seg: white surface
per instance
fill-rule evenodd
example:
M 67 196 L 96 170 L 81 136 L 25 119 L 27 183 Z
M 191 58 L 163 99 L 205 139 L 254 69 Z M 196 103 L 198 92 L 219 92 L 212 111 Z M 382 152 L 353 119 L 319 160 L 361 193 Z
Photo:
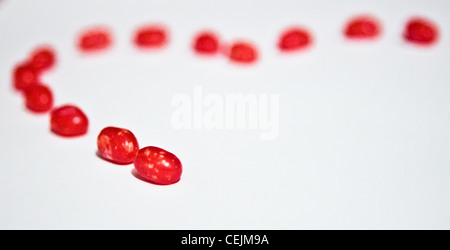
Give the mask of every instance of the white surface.
M 259 1 L 145 1 L 29 0 L 25 1 L 3 1 L 0 5 L 0 163 L 0 228 L 5 229 L 362 229 L 450 229 L 450 37 L 450 1 L 435 1 L 301 1 L 297 0 Z M 204 92 L 222 95 L 229 93 L 280 93 L 280 138 L 272 141 L 259 141 L 259 130 L 174 130 L 171 125 L 171 97 L 177 93 L 191 94 L 198 84 Z M 85 110 L 91 121 L 89 135 L 78 139 L 63 139 L 49 133 L 47 116 L 34 116 L 24 110 L 22 100 L 11 88 L 11 68 L 36 46 L 44 43 L 52 44 L 58 51 L 59 66 L 45 78 L 56 95 L 56 104 L 75 103 Z M 175 153 L 185 166 L 182 180 L 173 186 L 156 186 L 138 180 L 131 174 L 132 166 L 113 165 L 96 157 L 96 135 L 103 127 L 112 125 L 128 128 L 135 133 L 141 146 L 155 145 Z M 197 58 L 190 50 L 191 37 L 202 28 L 217 30 L 227 42 L 242 37 L 256 43 L 263 55 L 256 66 L 242 68 L 231 65 L 224 58 L 208 59 Z M 76 33 L 85 27 L 96 24 L 108 24 L 115 32 L 115 47 L 103 55 L 88 57 L 80 56 L 74 46 Z M 429 50 L 403 44 L 401 34 L 404 23 L 411 15 L 422 15 L 433 19 L 440 27 L 442 36 L 438 44 Z M 379 17 L 384 25 L 384 34 L 378 42 L 364 44 L 346 42 L 341 35 L 343 24 L 351 15 L 367 12 Z M 166 49 L 152 53 L 137 52 L 130 43 L 133 28 L 147 22 L 163 23 L 171 29 L 171 43 Z M 300 24 L 312 29 L 316 42 L 310 51 L 294 55 L 280 55 L 274 47 L 280 31 L 293 24 Z

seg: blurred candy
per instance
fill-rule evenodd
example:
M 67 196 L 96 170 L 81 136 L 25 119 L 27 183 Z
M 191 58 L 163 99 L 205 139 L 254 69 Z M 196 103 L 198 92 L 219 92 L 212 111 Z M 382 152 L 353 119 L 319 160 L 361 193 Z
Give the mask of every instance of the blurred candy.
M 244 42 L 237 42 L 233 44 L 232 45 L 229 53 L 229 57 L 231 61 L 241 63 L 251 63 L 255 62 L 258 58 L 258 53 L 256 49 L 252 44 Z
M 55 52 L 49 47 L 41 47 L 32 52 L 31 59 L 31 64 L 34 69 L 39 72 L 42 71 L 47 70 L 54 66 L 56 59 Z
M 92 28 L 84 31 L 80 36 L 78 42 L 78 46 L 81 51 L 86 52 L 91 52 L 96 51 L 103 50 L 111 46 L 112 42 L 112 38 L 111 33 L 107 28 L 102 28 L 96 27 L 98 28 Z
M 418 17 L 415 17 L 408 21 L 405 28 L 403 35 L 406 41 L 416 44 L 421 45 L 430 45 L 436 42 L 438 38 L 438 29 L 436 25 L 430 20 Z
M 214 33 L 210 32 L 203 32 L 199 34 L 198 34 L 194 40 L 194 49 L 197 53 L 202 54 L 214 54 L 218 52 L 219 46 L 219 40 L 218 38 Z
M 38 79 L 38 73 L 32 65 L 31 63 L 27 62 L 18 66 L 14 69 L 13 76 L 13 82 L 15 89 L 20 90 L 24 90 L 30 87 L 31 86 L 38 84 L 39 80 Z
M 161 26 L 155 25 L 150 25 L 139 28 L 138 31 L 137 29 L 134 39 L 135 46 L 136 45 L 141 48 L 158 48 L 163 46 L 167 43 L 168 39 L 168 35 L 166 30 Z
M 51 91 L 47 86 L 43 85 L 35 85 L 30 87 L 25 90 L 25 104 L 28 110 L 35 112 L 46 112 L 50 110 L 53 106 L 53 95 Z
M 376 18 L 369 16 L 358 16 L 350 20 L 346 26 L 344 32 L 347 38 L 354 39 L 371 39 L 375 38 L 379 36 L 381 32 L 380 22 Z
M 294 51 L 302 49 L 307 47 L 311 44 L 312 40 L 311 36 L 308 31 L 302 28 L 290 28 L 282 33 L 279 40 L 278 44 L 278 48 L 283 51 Z

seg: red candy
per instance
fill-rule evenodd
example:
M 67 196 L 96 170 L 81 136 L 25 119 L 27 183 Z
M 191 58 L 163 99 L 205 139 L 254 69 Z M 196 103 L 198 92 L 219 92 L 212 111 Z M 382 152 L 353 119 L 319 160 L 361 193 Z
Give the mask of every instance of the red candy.
M 436 42 L 438 38 L 438 29 L 436 25 L 432 21 L 421 18 L 414 18 L 407 22 L 404 33 L 404 38 L 409 42 L 420 45 L 430 45 Z
M 58 135 L 70 137 L 71 136 L 78 136 L 87 133 L 88 127 L 89 122 L 87 116 L 78 108 L 74 106 L 69 105 L 65 105 L 57 108 L 51 111 L 50 117 L 50 121 L 51 131 Z
M 282 33 L 278 43 L 278 48 L 283 51 L 293 51 L 303 49 L 307 47 L 311 44 L 312 40 L 311 36 L 308 31 L 305 30 L 301 28 L 292 28 Z
M 78 42 L 78 46 L 81 51 L 88 52 L 103 50 L 111 46 L 112 42 L 112 39 L 109 31 L 105 28 L 94 28 L 83 32 L 80 37 Z
M 197 53 L 202 54 L 214 54 L 218 52 L 219 46 L 219 40 L 216 35 L 210 32 L 204 32 L 202 33 L 201 33 L 195 38 L 194 43 L 194 49 Z
M 347 38 L 354 39 L 370 39 L 378 37 L 381 32 L 381 30 L 379 22 L 375 18 L 368 16 L 359 16 L 361 17 L 356 17 L 351 20 L 350 21 L 347 25 L 344 31 L 344 35 L 345 34 Z
M 31 86 L 38 84 L 39 80 L 38 79 L 38 74 L 34 68 L 30 63 L 26 63 L 16 67 L 14 70 L 13 77 L 13 81 L 15 89 L 20 90 L 24 90 L 30 87 Z
M 55 63 L 56 59 L 55 53 L 51 48 L 47 47 L 44 47 L 37 49 L 32 53 L 31 58 L 31 65 L 35 70 L 39 72 L 42 71 L 52 68 Z
M 139 147 L 137 140 L 132 132 L 126 129 L 113 127 L 107 127 L 102 130 L 98 136 L 97 141 L 98 151 L 101 156 L 105 159 L 115 163 L 122 164 L 129 164 L 133 162 L 138 151 Z
M 258 54 L 256 48 L 252 45 L 248 43 L 242 42 L 237 42 L 232 45 L 230 51 L 229 56 L 230 60 L 235 62 L 242 63 L 252 63 L 256 61 L 258 57 Z
M 149 25 L 151 26 L 140 27 L 142 28 L 138 29 L 136 33 L 134 38 L 134 42 L 138 47 L 143 48 L 158 48 L 163 46 L 167 43 L 168 37 L 167 33 L 163 27 L 154 25 Z
M 28 110 L 35 112 L 46 112 L 50 110 L 53 106 L 53 96 L 51 91 L 47 86 L 43 85 L 36 85 L 30 87 L 26 89 L 25 94 L 25 104 Z
M 151 182 L 158 184 L 164 185 L 173 184 L 179 181 L 181 177 L 182 171 L 182 165 L 179 159 L 173 154 L 163 149 L 156 147 L 146 147 L 141 149 L 140 149 L 135 159 L 134 164 L 136 170 L 139 175 L 143 178 Z
M 152 183 L 163 185 L 168 185 L 176 183 L 181 179 L 182 171 L 182 165 L 179 159 L 173 154 L 163 149 L 151 146 L 140 149 L 137 139 L 132 132 L 126 129 L 114 127 L 106 127 L 99 134 L 97 138 L 98 153 L 104 159 L 117 164 L 129 164 L 134 163 L 135 170 L 142 178 Z M 33 51 L 28 61 L 16 67 L 13 73 L 13 83 L 15 88 L 22 91 L 25 98 L 25 107 L 32 112 L 47 112 L 53 108 L 53 95 L 51 89 L 44 85 L 40 84 L 39 77 L 41 73 L 53 67 L 56 61 L 55 52 L 49 47 L 41 47 Z M 225 53 L 232 62 L 243 63 L 254 63 L 258 58 L 258 49 L 250 43 L 240 41 L 232 44 L 228 47 L 221 47 L 218 37 L 213 32 L 201 32 L 194 39 L 193 48 L 197 53 L 209 55 L 216 54 L 221 48 L 225 48 Z M 50 112 L 50 129 L 55 134 L 68 137 L 86 134 L 89 126 L 89 121 L 86 115 L 77 106 L 65 105 L 54 109 Z M 413 18 L 406 24 L 403 36 L 406 41 L 421 45 L 429 45 L 435 43 L 438 38 L 438 27 L 430 21 L 422 18 Z M 344 30 L 345 36 L 350 39 L 372 39 L 378 37 L 381 32 L 380 24 L 377 19 L 369 16 L 359 16 L 350 20 Z M 136 31 L 133 42 L 140 48 L 160 48 L 168 43 L 168 33 L 165 28 L 155 25 L 143 26 Z M 88 52 L 98 51 L 108 48 L 112 43 L 111 33 L 106 28 L 93 28 L 82 33 L 78 40 L 78 46 L 81 51 Z M 282 51 L 296 51 L 306 48 L 312 44 L 313 38 L 308 30 L 298 27 L 285 30 L 280 36 L 277 46 Z

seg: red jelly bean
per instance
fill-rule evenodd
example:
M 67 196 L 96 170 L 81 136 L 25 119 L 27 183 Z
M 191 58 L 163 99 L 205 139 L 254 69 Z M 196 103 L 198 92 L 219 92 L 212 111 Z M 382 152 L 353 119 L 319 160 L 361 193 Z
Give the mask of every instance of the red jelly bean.
M 53 96 L 51 91 L 47 86 L 43 85 L 34 85 L 36 86 L 29 87 L 25 92 L 25 103 L 28 110 L 35 112 L 46 112 L 50 110 L 53 106 Z
M 163 149 L 156 147 L 147 147 L 140 149 L 135 159 L 134 164 L 136 170 L 139 175 L 143 178 L 151 182 L 164 185 L 173 184 L 179 181 L 181 177 L 182 171 L 182 165 L 179 159 L 173 154 Z
M 38 79 L 38 74 L 34 68 L 30 63 L 26 63 L 18 66 L 14 69 L 13 77 L 13 81 L 15 89 L 20 90 L 24 90 L 30 87 L 31 86 L 38 84 L 39 80 Z
M 133 162 L 137 153 L 139 149 L 139 146 L 136 138 L 132 132 L 126 129 L 114 127 L 107 127 L 102 130 L 98 136 L 97 141 L 98 151 L 101 156 L 105 159 L 115 163 L 122 164 L 129 164 Z
M 195 51 L 200 54 L 209 54 L 209 55 L 217 53 L 219 48 L 219 40 L 216 35 L 211 32 L 205 32 L 198 34 L 194 41 L 194 46 L 193 46 Z
M 50 117 L 50 121 L 51 131 L 58 135 L 70 137 L 71 136 L 78 136 L 87 133 L 88 127 L 89 122 L 87 116 L 77 107 L 70 105 L 66 105 L 56 108 L 51 111 Z
M 112 42 L 112 40 L 110 31 L 106 28 L 93 28 L 83 32 L 80 36 L 78 42 L 78 46 L 81 51 L 88 52 L 103 50 L 111 46 Z
M 438 29 L 436 25 L 432 21 L 417 17 L 409 20 L 405 27 L 404 34 L 404 38 L 409 42 L 420 45 L 430 45 L 436 42 L 438 38 Z
M 151 25 L 143 27 L 142 27 L 137 30 L 134 38 L 134 42 L 138 47 L 143 48 L 158 48 L 163 46 L 167 43 L 168 37 L 166 30 L 163 27 L 155 25 Z
M 300 28 L 292 28 L 283 32 L 279 40 L 278 45 L 279 49 L 283 51 L 293 51 L 303 49 L 307 47 L 311 44 L 312 40 L 311 36 L 307 30 Z
M 39 72 L 42 71 L 52 68 L 55 63 L 56 59 L 55 52 L 49 47 L 42 47 L 37 49 L 32 53 L 31 58 L 31 64 L 34 69 Z
M 258 55 L 257 51 L 255 47 L 249 43 L 243 42 L 235 42 L 231 47 L 229 55 L 231 61 L 237 62 L 240 63 L 252 63 L 256 61 L 258 57 Z
M 346 26 L 344 32 L 347 38 L 354 39 L 372 39 L 378 37 L 381 32 L 380 24 L 378 20 L 373 17 L 369 16 L 360 16 L 352 19 L 349 22 Z

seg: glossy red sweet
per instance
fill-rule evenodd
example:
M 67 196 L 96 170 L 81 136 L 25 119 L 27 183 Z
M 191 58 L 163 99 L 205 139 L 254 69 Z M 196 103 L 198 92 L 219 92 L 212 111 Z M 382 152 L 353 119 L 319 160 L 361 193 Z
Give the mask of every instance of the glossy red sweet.
M 31 57 L 31 65 L 35 70 L 39 72 L 47 70 L 53 67 L 55 63 L 56 59 L 56 57 L 55 53 L 53 49 L 49 47 L 41 47 L 32 52 Z
M 38 74 L 38 73 L 31 64 L 27 62 L 20 65 L 15 68 L 13 74 L 13 84 L 15 89 L 23 91 L 24 90 L 39 83 Z
M 137 153 L 139 149 L 139 146 L 136 138 L 132 132 L 126 129 L 114 127 L 105 127 L 100 133 L 97 138 L 97 142 L 98 152 L 103 158 L 114 163 L 123 164 L 129 164 L 133 162 Z
M 194 46 L 193 46 L 195 51 L 200 54 L 205 54 L 209 55 L 217 53 L 219 49 L 219 41 L 218 36 L 211 32 L 202 32 L 195 37 L 194 42 Z
M 312 39 L 312 37 L 308 31 L 302 28 L 290 28 L 282 33 L 278 42 L 278 48 L 282 51 L 295 51 L 300 50 L 306 48 L 311 45 Z
M 258 53 L 256 48 L 252 44 L 244 42 L 237 42 L 233 44 L 232 44 L 230 49 L 229 56 L 230 60 L 234 62 L 241 63 L 251 63 L 255 62 L 258 58 Z
M 101 27 L 95 27 L 97 28 L 92 28 L 84 31 L 80 36 L 78 40 L 78 47 L 81 51 L 86 52 L 91 52 L 98 51 L 106 49 L 111 46 L 112 42 L 112 37 L 111 33 L 107 28 Z
M 182 171 L 182 165 L 179 159 L 173 154 L 163 149 L 156 147 L 151 146 L 140 149 L 135 159 L 134 164 L 136 170 L 139 175 L 143 178 L 149 181 L 157 184 L 166 185 L 173 184 L 179 181 L 181 177 Z
M 437 41 L 439 33 L 437 26 L 430 20 L 424 18 L 416 17 L 408 21 L 405 27 L 404 33 L 403 35 L 405 40 L 412 43 L 420 45 L 429 45 L 433 44 Z
M 380 23 L 376 18 L 369 16 L 359 16 L 355 17 L 348 22 L 344 30 L 345 36 L 350 39 L 371 39 L 375 38 L 379 36 L 381 32 L 381 27 Z
M 30 87 L 26 89 L 24 93 L 25 99 L 25 105 L 27 109 L 33 112 L 46 112 L 50 110 L 53 106 L 53 96 L 52 92 L 49 87 L 48 87 L 44 85 L 36 85 Z
M 50 123 L 51 131 L 57 135 L 69 137 L 82 135 L 87 133 L 88 129 L 89 122 L 87 116 L 78 107 L 71 105 L 65 105 L 60 107 L 59 107 L 52 110 L 50 116 Z
M 134 40 L 135 45 L 141 48 L 158 48 L 164 46 L 168 41 L 168 35 L 166 29 L 161 26 L 155 25 L 149 25 L 140 28 L 136 31 L 135 35 Z

